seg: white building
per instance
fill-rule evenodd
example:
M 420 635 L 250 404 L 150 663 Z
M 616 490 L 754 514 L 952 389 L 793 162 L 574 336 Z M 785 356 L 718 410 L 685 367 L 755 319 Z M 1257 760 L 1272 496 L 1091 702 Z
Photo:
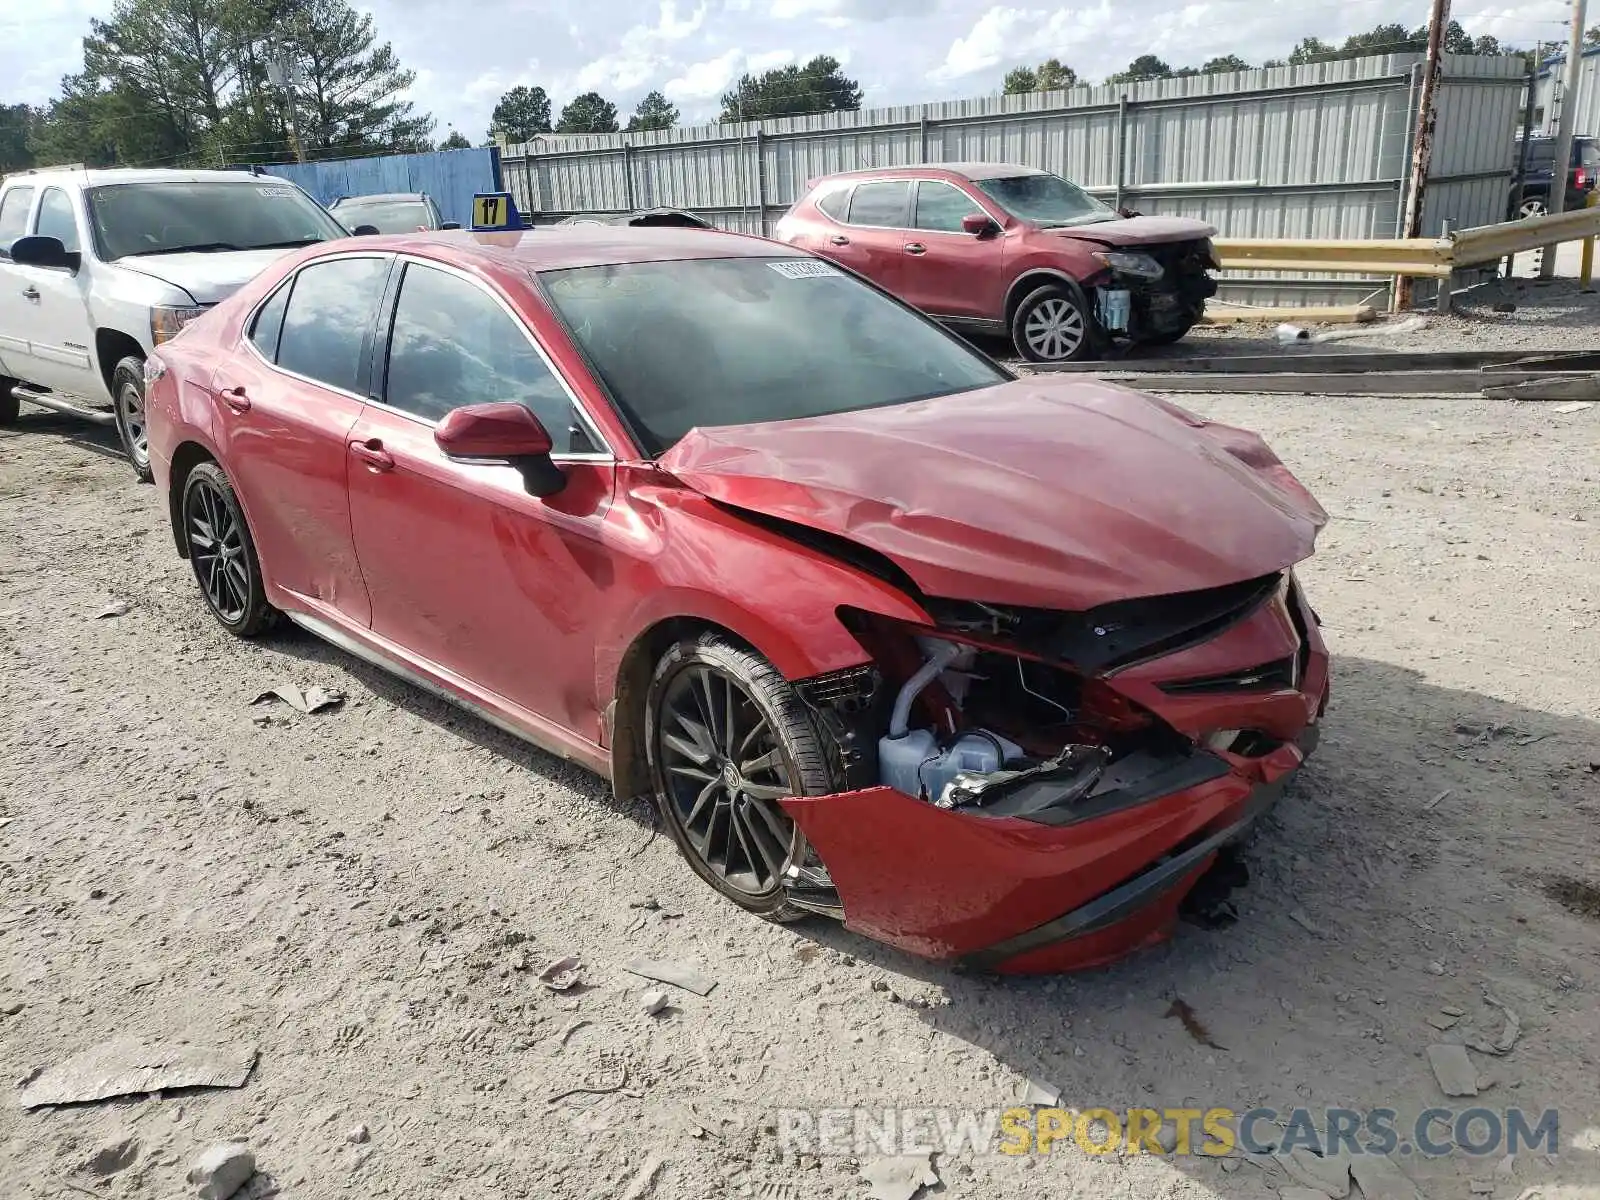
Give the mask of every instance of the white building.
M 1563 97 L 1565 74 L 1565 52 L 1546 58 L 1537 77 L 1533 131 L 1555 135 Z M 1577 135 L 1600 135 L 1600 46 L 1588 46 L 1583 50 L 1573 132 Z

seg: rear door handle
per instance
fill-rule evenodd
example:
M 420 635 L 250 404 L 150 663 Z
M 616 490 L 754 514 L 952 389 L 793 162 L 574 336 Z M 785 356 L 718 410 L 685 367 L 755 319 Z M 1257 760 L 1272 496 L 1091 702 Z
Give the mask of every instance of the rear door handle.
M 20 293 L 27 299 L 31 301 L 38 301 L 40 298 L 40 293 L 36 287 L 31 284 Z
M 366 463 L 370 469 L 381 472 L 393 469 L 395 464 L 392 456 L 385 451 L 380 439 L 374 438 L 363 441 L 350 441 L 349 446 L 352 454 Z
M 850 244 L 850 240 L 847 236 L 841 235 L 835 235 L 829 238 L 830 244 L 837 246 L 844 246 Z
M 222 401 L 235 412 L 242 413 L 249 411 L 251 407 L 251 402 L 243 386 L 238 386 L 231 389 L 224 390 L 221 394 Z
M 926 246 L 919 242 L 913 242 L 905 245 L 904 249 L 906 253 L 914 256 L 919 256 L 926 253 Z

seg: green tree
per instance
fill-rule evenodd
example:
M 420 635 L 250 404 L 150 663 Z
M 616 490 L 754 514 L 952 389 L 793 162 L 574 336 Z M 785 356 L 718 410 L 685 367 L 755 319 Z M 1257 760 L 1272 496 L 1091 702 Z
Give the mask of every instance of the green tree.
M 855 110 L 860 108 L 861 89 L 858 83 L 842 74 L 840 62 L 830 56 L 820 54 L 802 66 L 790 65 L 753 76 L 747 73 L 738 80 L 733 90 L 722 95 L 720 120 L 725 122 L 748 121 L 818 112 Z
M 1065 65 L 1054 57 L 1040 64 L 1037 68 L 1023 67 L 1016 68 L 1005 76 L 1004 91 L 1008 94 L 1063 90 L 1075 86 L 1078 82 L 1078 76 L 1074 69 Z
M 36 160 L 30 144 L 41 115 L 38 111 L 26 104 L 0 105 L 0 174 L 27 168 L 35 165 Z
M 1145 54 L 1134 59 L 1125 70 L 1110 77 L 1107 83 L 1125 83 L 1168 78 L 1173 76 L 1172 68 L 1165 62 L 1153 54 Z
M 538 135 L 552 131 L 550 100 L 544 88 L 518 85 L 501 96 L 492 113 L 490 135 L 491 141 L 495 130 L 502 131 L 510 142 L 518 144 L 528 142 Z
M 1287 60 L 1290 65 L 1299 65 L 1311 63 L 1329 61 L 1340 56 L 1339 52 L 1331 45 L 1314 36 L 1302 39 L 1290 53 Z
M 596 92 L 590 91 L 577 96 L 563 108 L 555 130 L 562 133 L 609 133 L 618 131 L 618 116 L 616 106 Z
M 642 131 L 670 129 L 676 125 L 680 116 L 678 108 L 670 103 L 661 91 L 651 91 L 640 100 L 627 124 L 627 131 Z
M 1253 69 L 1249 63 L 1237 55 L 1230 54 L 1225 56 L 1215 57 L 1205 62 L 1200 70 L 1202 74 L 1224 73 L 1244 71 Z
M 457 130 L 451 130 L 448 136 L 441 141 L 438 148 L 442 151 L 451 150 L 468 149 L 472 148 L 471 142 Z

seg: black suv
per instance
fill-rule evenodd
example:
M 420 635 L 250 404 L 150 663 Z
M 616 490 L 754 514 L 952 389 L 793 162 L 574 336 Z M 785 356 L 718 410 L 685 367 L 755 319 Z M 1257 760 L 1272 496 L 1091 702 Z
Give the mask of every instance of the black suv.
M 1508 219 L 1545 215 L 1549 210 L 1549 199 L 1554 176 L 1555 137 L 1536 136 L 1529 139 L 1526 149 L 1526 174 L 1523 180 L 1520 196 L 1514 183 L 1508 207 Z M 1600 167 L 1600 141 L 1591 136 L 1574 136 L 1563 211 L 1571 211 L 1584 206 L 1589 193 L 1595 190 Z M 1519 138 L 1517 149 L 1517 170 L 1523 166 L 1523 147 Z

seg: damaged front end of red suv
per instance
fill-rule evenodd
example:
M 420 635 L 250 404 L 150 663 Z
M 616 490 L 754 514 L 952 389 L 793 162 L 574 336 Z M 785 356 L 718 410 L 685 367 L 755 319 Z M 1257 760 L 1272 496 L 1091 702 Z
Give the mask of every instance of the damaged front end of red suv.
M 984 393 L 880 413 L 691 433 L 661 464 L 726 509 L 897 584 L 926 616 L 914 621 L 844 608 L 836 614 L 867 653 L 863 665 L 796 683 L 834 749 L 841 792 L 782 801 L 815 852 L 790 878 L 790 900 L 914 954 L 1005 973 L 1054 972 L 1105 963 L 1168 935 L 1182 900 L 1222 847 L 1242 836 L 1312 750 L 1328 695 L 1328 655 L 1292 565 L 1308 556 L 1326 514 L 1257 436 L 1206 422 L 1161 401 L 1090 383 L 1065 389 L 1021 381 Z M 982 470 L 964 448 L 974 436 L 987 442 Z M 1130 456 L 1143 464 L 1141 480 L 1127 475 Z

